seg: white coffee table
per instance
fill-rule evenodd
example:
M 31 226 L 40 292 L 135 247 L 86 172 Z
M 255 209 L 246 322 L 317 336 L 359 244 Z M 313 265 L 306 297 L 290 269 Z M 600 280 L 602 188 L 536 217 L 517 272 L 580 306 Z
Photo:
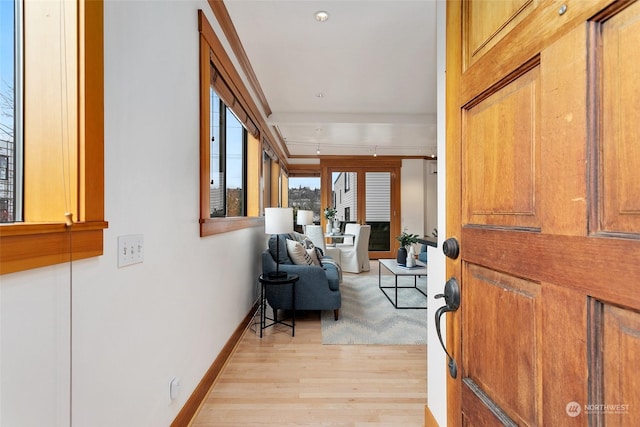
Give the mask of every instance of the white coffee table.
M 417 278 L 420 276 L 426 276 L 427 274 L 426 264 L 420 261 L 416 261 L 416 267 L 409 268 L 398 265 L 396 259 L 379 259 L 379 288 L 396 309 L 426 309 L 426 304 L 423 306 L 398 306 L 398 289 L 414 289 L 426 297 L 428 295 L 417 286 Z M 382 286 L 381 275 L 382 265 L 383 266 L 394 275 L 394 286 Z M 414 276 L 414 286 L 398 286 L 398 276 Z M 394 289 L 394 297 L 393 299 L 388 295 L 387 289 Z

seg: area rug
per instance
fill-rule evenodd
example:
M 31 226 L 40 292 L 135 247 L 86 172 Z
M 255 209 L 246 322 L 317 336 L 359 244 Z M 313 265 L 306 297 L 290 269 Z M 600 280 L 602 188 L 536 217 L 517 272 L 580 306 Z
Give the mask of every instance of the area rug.
M 426 344 L 427 336 L 427 309 L 395 309 L 379 288 L 377 275 L 365 275 L 359 276 L 345 274 L 341 286 L 342 305 L 338 322 L 334 320 L 333 311 L 323 311 L 321 320 L 322 328 L 322 344 L 344 344 L 421 345 Z M 426 306 L 427 298 L 414 289 L 400 289 L 398 295 L 398 306 Z M 413 278 L 405 277 L 400 277 L 399 286 L 413 286 Z M 393 275 L 382 275 L 383 286 L 393 286 Z M 418 277 L 418 287 L 426 291 L 426 277 Z M 393 298 L 393 289 L 387 289 L 388 294 Z

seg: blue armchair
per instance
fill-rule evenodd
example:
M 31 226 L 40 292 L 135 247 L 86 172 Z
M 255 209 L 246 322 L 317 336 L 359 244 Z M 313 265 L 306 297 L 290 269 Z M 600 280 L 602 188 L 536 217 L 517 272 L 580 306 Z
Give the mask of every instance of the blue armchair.
M 428 246 L 437 247 L 437 236 L 433 236 L 435 237 L 430 237 L 418 238 L 418 242 L 422 245 L 421 248 L 418 258 L 421 262 L 427 263 L 427 248 Z M 436 231 L 434 228 L 434 232 Z
M 418 260 L 423 261 L 421 262 L 427 263 L 427 246 L 429 245 L 423 244 L 422 244 L 420 252 L 418 255 Z
M 312 265 L 295 265 L 287 255 L 286 238 L 295 239 L 293 235 L 284 234 L 279 237 L 279 251 L 280 261 L 279 270 L 292 274 L 297 274 L 300 278 L 296 285 L 296 310 L 333 310 L 335 320 L 339 319 L 339 310 L 341 306 L 341 296 L 339 288 L 340 278 L 340 273 L 337 266 L 330 257 L 325 256 L 321 258 L 322 266 Z M 291 288 L 287 286 L 280 287 L 276 286 L 268 286 L 266 290 L 266 297 L 269 304 L 274 310 L 292 310 L 292 301 Z M 262 273 L 266 274 L 276 271 L 276 239 L 273 235 L 269 241 L 269 248 L 262 253 Z

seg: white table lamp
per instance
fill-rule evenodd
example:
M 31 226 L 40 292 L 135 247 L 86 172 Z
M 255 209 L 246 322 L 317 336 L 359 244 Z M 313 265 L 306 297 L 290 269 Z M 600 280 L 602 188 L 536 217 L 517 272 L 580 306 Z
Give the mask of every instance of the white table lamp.
M 286 277 L 288 273 L 279 271 L 279 234 L 289 233 L 293 232 L 293 208 L 265 208 L 265 234 L 275 234 L 277 239 L 276 254 L 276 272 L 269 273 L 269 278 L 277 278 Z
M 306 225 L 313 224 L 313 211 L 309 210 L 298 210 L 297 215 L 297 224 L 303 226 L 304 233 L 306 234 Z

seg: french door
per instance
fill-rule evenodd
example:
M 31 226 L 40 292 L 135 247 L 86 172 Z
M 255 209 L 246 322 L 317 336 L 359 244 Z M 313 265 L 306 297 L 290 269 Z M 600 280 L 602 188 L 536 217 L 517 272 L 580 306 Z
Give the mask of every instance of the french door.
M 398 247 L 394 237 L 399 234 L 400 224 L 400 165 L 395 162 L 382 164 L 378 162 L 365 165 L 363 160 L 358 160 L 358 166 L 352 166 L 357 162 L 351 161 L 334 161 L 326 161 L 322 166 L 322 209 L 329 206 L 335 208 L 337 212 L 336 217 L 343 224 L 350 223 L 367 224 L 371 226 L 371 234 L 369 244 L 369 255 L 371 259 L 386 258 L 394 258 Z

